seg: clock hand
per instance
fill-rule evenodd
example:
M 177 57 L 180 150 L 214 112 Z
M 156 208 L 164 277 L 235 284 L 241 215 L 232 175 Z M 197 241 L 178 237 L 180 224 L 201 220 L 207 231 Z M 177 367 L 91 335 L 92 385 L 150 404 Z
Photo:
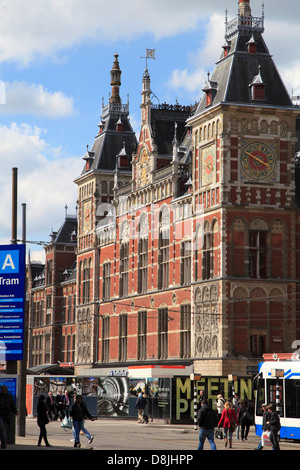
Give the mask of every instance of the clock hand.
M 262 160 L 258 157 L 254 155 L 247 151 L 245 151 L 246 154 L 250 156 L 254 159 L 258 161 L 260 163 L 264 165 L 269 168 L 270 168 L 270 165 Z

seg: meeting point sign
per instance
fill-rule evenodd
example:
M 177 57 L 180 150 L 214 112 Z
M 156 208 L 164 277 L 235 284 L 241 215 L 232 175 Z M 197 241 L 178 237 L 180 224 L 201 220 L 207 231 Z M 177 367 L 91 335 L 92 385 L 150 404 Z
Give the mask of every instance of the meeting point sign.
M 25 297 L 25 245 L 8 245 L 0 246 L 0 361 L 17 361 L 23 359 L 24 323 Z

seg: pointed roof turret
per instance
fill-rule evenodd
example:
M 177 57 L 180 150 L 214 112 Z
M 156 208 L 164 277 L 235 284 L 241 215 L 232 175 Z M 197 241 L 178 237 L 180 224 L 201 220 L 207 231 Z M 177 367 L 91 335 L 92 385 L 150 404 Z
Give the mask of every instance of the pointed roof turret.
M 255 105 L 258 99 L 262 106 L 292 107 L 292 103 L 289 95 L 281 78 L 263 37 L 264 27 L 264 9 L 260 17 L 254 17 L 251 12 L 250 1 L 240 1 L 238 14 L 236 18 L 230 21 L 226 20 L 225 42 L 226 44 L 212 74 L 208 78 L 203 89 L 204 94 L 198 106 L 195 116 L 206 111 L 208 106 L 214 107 L 218 105 L 233 104 L 244 105 Z
M 87 147 L 87 152 L 83 158 L 86 162 L 81 175 L 84 175 L 87 171 L 102 170 L 114 172 L 115 168 L 115 158 L 123 147 L 125 142 L 127 150 L 131 152 L 127 157 L 126 166 L 124 162 L 126 158 L 123 158 L 123 165 L 119 166 L 121 171 L 129 171 L 131 158 L 132 153 L 137 144 L 136 136 L 131 124 L 129 116 L 129 99 L 126 104 L 122 104 L 120 96 L 121 76 L 121 72 L 118 59 L 118 54 L 115 54 L 115 58 L 111 72 L 111 81 L 112 91 L 108 105 L 104 105 L 104 100 L 102 100 L 102 112 L 100 118 L 99 131 L 90 150 Z

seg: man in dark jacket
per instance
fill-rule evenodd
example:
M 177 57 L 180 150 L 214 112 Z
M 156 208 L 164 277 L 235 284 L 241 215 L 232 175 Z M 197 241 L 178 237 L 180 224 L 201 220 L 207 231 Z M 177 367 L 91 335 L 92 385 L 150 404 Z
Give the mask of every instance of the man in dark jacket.
M 199 443 L 198 450 L 203 450 L 205 439 L 207 438 L 210 444 L 212 450 L 216 450 L 216 446 L 214 440 L 214 429 L 216 425 L 216 414 L 206 399 L 202 400 L 202 405 L 198 412 L 198 423 L 200 428 L 199 433 Z
M 266 423 L 269 425 L 270 433 L 270 440 L 272 444 L 272 450 L 280 450 L 280 448 L 278 440 L 278 434 L 281 428 L 280 419 L 278 414 L 275 410 L 273 405 L 269 405 L 267 408 L 270 413 L 269 421 Z
M 94 437 L 86 430 L 84 426 L 84 422 L 85 418 L 87 418 L 94 422 L 94 419 L 89 412 L 87 408 L 85 403 L 84 403 L 81 395 L 77 395 L 76 400 L 70 412 L 70 414 L 73 420 L 73 433 L 75 442 L 74 443 L 74 447 L 80 447 L 80 433 L 81 431 L 85 434 L 89 441 L 89 444 L 92 443 Z
M 11 413 L 18 415 L 18 412 L 15 405 L 14 401 L 12 397 L 9 393 L 6 385 L 1 385 L 0 402 L 0 433 L 1 447 L 2 449 L 6 448 L 5 429 L 6 424 L 9 422 L 9 418 Z
M 261 405 L 263 412 L 262 435 L 264 432 L 269 431 L 269 425 L 266 423 L 269 422 L 270 417 L 270 413 L 268 409 L 267 408 L 267 404 L 265 403 Z M 263 440 L 261 439 L 258 446 L 256 450 L 263 450 Z

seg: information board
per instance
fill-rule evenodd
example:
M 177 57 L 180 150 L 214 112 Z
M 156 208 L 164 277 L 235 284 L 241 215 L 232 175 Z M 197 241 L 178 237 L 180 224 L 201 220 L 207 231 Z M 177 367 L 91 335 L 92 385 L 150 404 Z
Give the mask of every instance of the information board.
M 8 393 L 12 396 L 16 405 L 18 404 L 18 379 L 17 375 L 9 375 L 11 376 L 5 375 L 1 375 L 0 378 L 0 388 L 2 385 L 6 385 Z
M 0 245 L 0 361 L 17 361 L 23 359 L 24 323 L 25 299 L 25 245 Z

